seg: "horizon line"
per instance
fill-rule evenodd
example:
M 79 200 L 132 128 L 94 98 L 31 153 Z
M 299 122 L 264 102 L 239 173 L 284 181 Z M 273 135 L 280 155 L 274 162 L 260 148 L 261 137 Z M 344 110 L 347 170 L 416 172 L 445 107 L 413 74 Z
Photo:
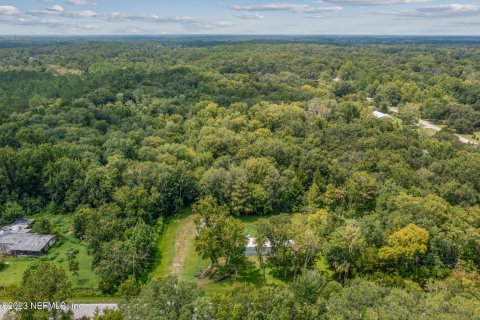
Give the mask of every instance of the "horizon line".
M 246 36 L 255 37 L 324 37 L 330 36 L 341 37 L 470 37 L 474 38 L 476 37 L 480 38 L 480 34 L 476 35 L 460 34 L 301 34 L 303 33 L 295 34 L 233 34 L 188 34 L 111 34 L 17 34 L 11 33 L 9 34 L 0 34 L 0 37 L 117 37 L 121 36 L 140 37 L 211 37 L 217 37 L 221 36 L 232 37 Z

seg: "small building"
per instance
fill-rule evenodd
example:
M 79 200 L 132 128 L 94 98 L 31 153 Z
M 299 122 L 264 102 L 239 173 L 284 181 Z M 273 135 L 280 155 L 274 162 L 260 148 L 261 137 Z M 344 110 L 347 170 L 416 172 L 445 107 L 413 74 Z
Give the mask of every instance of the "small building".
M 46 253 L 51 246 L 56 243 L 57 239 L 56 235 L 45 235 L 30 233 L 30 226 L 33 220 L 29 219 L 18 219 L 12 224 L 4 227 L 0 229 L 0 254 L 18 256 L 40 256 Z
M 391 116 L 387 114 L 383 113 L 379 111 L 373 111 L 372 113 L 374 117 L 381 119 L 382 118 L 391 118 Z
M 8 255 L 19 256 L 40 256 L 46 253 L 51 246 L 56 242 L 57 238 L 55 235 L 43 235 L 28 233 L 17 233 L 19 234 L 12 233 L 0 237 L 0 252 L 3 251 Z
M 247 236 L 248 242 L 245 248 L 245 255 L 248 256 L 253 256 L 257 255 L 256 246 L 256 238 L 248 236 L 248 238 Z M 271 246 L 270 242 L 267 241 L 265 244 L 263 254 L 267 255 L 270 254 L 271 250 Z
M 32 219 L 16 219 L 15 222 L 9 225 L 0 228 L 0 236 L 5 235 L 3 234 L 18 233 L 29 233 L 30 231 L 30 225 L 35 221 Z

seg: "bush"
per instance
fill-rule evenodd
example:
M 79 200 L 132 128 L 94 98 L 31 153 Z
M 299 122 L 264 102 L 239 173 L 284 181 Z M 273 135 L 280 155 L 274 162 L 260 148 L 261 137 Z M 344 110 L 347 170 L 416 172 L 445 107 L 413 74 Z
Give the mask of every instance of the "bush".
M 57 258 L 59 254 L 57 253 L 51 253 L 53 254 L 49 254 L 40 258 L 41 261 L 53 261 Z
M 36 233 L 43 234 L 47 234 L 51 233 L 51 225 L 49 220 L 45 218 L 41 218 L 41 219 L 35 221 L 32 227 L 32 231 Z
M 2 271 L 6 266 L 6 264 L 4 260 L 2 259 L 0 259 L 0 271 Z
M 67 250 L 67 258 L 70 262 L 70 260 L 74 260 L 76 256 L 79 252 L 78 249 L 72 249 L 74 248 Z
M 16 218 L 19 218 L 23 216 L 23 208 L 16 202 L 6 202 L 4 206 L 2 208 L 0 205 L 0 225 L 8 224 L 13 222 Z

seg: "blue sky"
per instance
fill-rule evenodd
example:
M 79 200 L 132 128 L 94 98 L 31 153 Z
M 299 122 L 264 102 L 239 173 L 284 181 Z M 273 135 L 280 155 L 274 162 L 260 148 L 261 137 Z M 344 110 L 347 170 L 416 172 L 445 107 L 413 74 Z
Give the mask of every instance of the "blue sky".
M 430 35 L 480 35 L 480 2 L 471 1 L 425 0 L 307 0 L 303 1 L 219 0 L 178 0 L 174 1 L 120 0 L 0 0 L 0 34 L 50 35 L 117 34 L 309 34 L 340 34 L 413 35 L 417 34 Z

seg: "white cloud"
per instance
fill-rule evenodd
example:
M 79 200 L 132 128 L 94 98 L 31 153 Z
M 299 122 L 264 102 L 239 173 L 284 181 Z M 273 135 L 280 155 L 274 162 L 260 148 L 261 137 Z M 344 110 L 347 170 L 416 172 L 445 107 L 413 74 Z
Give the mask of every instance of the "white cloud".
M 325 2 L 339 5 L 350 6 L 363 6 L 382 5 L 403 4 L 418 3 L 425 2 L 429 0 L 319 0 L 313 2 L 318 3 L 325 3 Z
M 463 13 L 478 12 L 480 11 L 480 7 L 479 5 L 471 4 L 449 4 L 445 5 L 434 6 L 422 8 L 420 8 L 416 10 L 420 12 L 433 13 Z
M 33 19 L 17 18 L 9 22 L 16 25 L 31 26 L 40 26 L 58 29 L 59 28 L 63 28 L 61 29 L 71 31 L 86 30 L 95 30 L 100 28 L 94 24 L 76 23 L 69 21 L 53 19 Z
M 233 5 L 231 9 L 242 11 L 282 11 L 299 12 L 303 12 L 310 9 L 310 6 L 302 4 L 279 3 L 268 3 L 270 4 L 248 5 L 247 6 L 241 5 Z
M 16 7 L 12 6 L 0 6 L 0 15 L 16 15 L 20 13 L 20 12 Z
M 72 15 L 75 17 L 89 18 L 98 16 L 99 15 L 98 13 L 93 11 L 88 11 L 89 10 L 85 11 L 81 11 L 73 13 L 70 13 L 68 14 L 69 16 Z
M 201 19 L 202 18 L 191 16 L 177 16 L 163 17 L 156 15 L 130 15 L 114 12 L 105 17 L 107 21 L 112 22 L 122 22 L 137 21 L 154 23 L 169 24 L 177 24 L 181 25 L 190 30 L 205 29 L 210 29 L 221 28 L 231 26 L 231 23 L 225 21 L 217 20 L 210 21 Z
M 13 18 L 4 19 L 2 23 L 8 23 L 20 25 L 36 25 L 40 26 L 64 28 L 67 30 L 76 30 L 80 29 L 85 30 L 98 28 L 97 24 L 92 24 L 92 22 L 113 22 L 142 22 L 146 24 L 156 24 L 175 25 L 187 30 L 196 32 L 198 30 L 214 30 L 232 26 L 232 23 L 226 20 L 208 20 L 193 16 L 170 16 L 148 15 L 140 15 L 120 13 L 101 13 L 89 10 L 77 11 L 71 11 L 59 5 L 53 5 L 41 10 L 31 10 L 21 14 L 17 8 L 12 6 L 0 6 L 0 15 L 9 15 Z M 252 17 L 260 18 L 260 14 L 251 14 Z M 83 1 L 74 1 L 78 4 Z M 44 2 L 48 0 L 38 0 Z
M 453 4 L 449 4 L 433 6 L 424 7 L 411 10 L 390 11 L 380 12 L 383 14 L 399 16 L 403 17 L 407 17 L 432 18 L 443 18 L 454 17 L 471 16 L 475 16 L 480 15 L 480 5 L 476 4 L 459 4 L 455 3 Z
M 303 4 L 281 3 L 267 3 L 269 4 L 247 5 L 234 5 L 231 7 L 233 10 L 244 11 L 260 12 L 267 11 L 283 11 L 295 13 L 323 13 L 328 12 L 339 11 L 343 9 L 340 7 L 313 7 L 309 5 Z
M 262 15 L 258 13 L 250 13 L 248 14 L 241 14 L 236 16 L 240 18 L 242 19 L 249 20 L 258 20 L 266 18 Z
M 57 13 L 64 12 L 64 11 L 63 7 L 59 6 L 60 5 L 55 5 L 49 8 L 47 8 L 47 11 L 55 12 Z
M 68 4 L 77 5 L 83 5 L 87 4 L 87 1 L 85 0 L 68 0 L 66 1 Z
M 66 11 L 63 7 L 56 5 L 51 7 L 44 10 L 33 10 L 26 12 L 30 15 L 35 16 L 52 15 L 70 18 L 85 18 L 106 17 L 106 15 L 102 15 L 96 12 L 87 10 L 83 11 Z

